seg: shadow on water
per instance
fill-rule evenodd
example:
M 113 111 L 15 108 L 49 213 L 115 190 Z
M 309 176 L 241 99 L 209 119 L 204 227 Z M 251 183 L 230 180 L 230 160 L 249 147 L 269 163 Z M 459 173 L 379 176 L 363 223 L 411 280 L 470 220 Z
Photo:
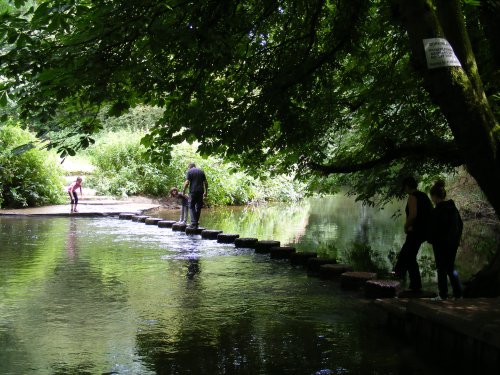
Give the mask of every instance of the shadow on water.
M 272 261 L 247 249 L 239 249 L 160 228 L 111 218 L 0 218 L 1 250 L 0 296 L 0 373 L 7 374 L 298 374 L 447 374 L 443 370 L 428 366 L 410 349 L 386 333 L 372 306 L 357 295 L 341 291 L 337 284 L 307 277 L 302 270 L 289 267 L 282 261 Z M 382 271 L 391 268 L 391 252 L 395 253 L 404 239 L 400 232 L 401 220 L 391 217 L 398 205 L 379 212 L 344 197 L 307 200 L 296 205 L 205 210 L 201 222 L 207 227 L 264 239 L 278 239 L 284 244 L 292 244 L 302 251 L 313 250 L 324 256 L 335 256 L 360 268 Z M 166 218 L 176 218 L 177 212 L 164 211 L 157 214 Z M 478 256 L 470 263 L 479 264 L 485 259 Z

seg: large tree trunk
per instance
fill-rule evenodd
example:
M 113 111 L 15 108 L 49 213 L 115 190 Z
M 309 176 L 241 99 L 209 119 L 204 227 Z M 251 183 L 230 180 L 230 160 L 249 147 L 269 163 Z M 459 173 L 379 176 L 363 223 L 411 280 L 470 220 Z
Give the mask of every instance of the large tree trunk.
M 396 0 L 403 23 L 408 33 L 413 63 L 417 71 L 423 77 L 425 87 L 432 99 L 441 109 L 447 119 L 457 145 L 465 160 L 468 171 L 476 180 L 495 210 L 496 214 L 500 218 L 500 128 L 491 109 L 484 91 L 465 26 L 459 0 Z M 447 67 L 432 69 L 427 68 L 423 39 L 441 37 L 449 41 L 463 67 Z M 469 289 L 474 295 L 500 295 L 500 247 L 492 262 L 474 278 Z M 488 290 L 482 289 L 488 284 Z

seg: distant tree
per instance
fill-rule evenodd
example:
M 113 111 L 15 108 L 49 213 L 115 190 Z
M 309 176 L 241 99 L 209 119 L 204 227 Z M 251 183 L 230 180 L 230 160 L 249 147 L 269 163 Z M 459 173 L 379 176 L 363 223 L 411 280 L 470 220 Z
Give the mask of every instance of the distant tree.
M 399 180 L 403 174 L 432 174 L 464 164 L 477 181 L 498 215 L 500 211 L 499 112 L 499 6 L 496 0 L 472 1 L 446 0 L 341 0 L 187 1 L 131 0 L 117 1 L 49 0 L 20 13 L 7 12 L 3 15 L 0 30 L 5 46 L 0 57 L 1 74 L 0 103 L 11 97 L 19 105 L 21 117 L 36 119 L 38 131 L 74 127 L 83 147 L 91 143 L 91 135 L 101 127 L 97 115 L 103 106 L 109 106 L 109 115 L 121 114 L 139 103 L 165 108 L 164 116 L 143 140 L 155 159 L 168 159 L 170 146 L 184 140 L 200 142 L 200 151 L 206 154 L 217 153 L 237 160 L 252 170 L 299 170 L 301 175 L 340 175 L 363 200 L 372 201 L 377 194 L 383 200 L 399 194 Z M 422 39 L 442 36 L 450 42 L 462 66 L 427 69 Z M 476 285 L 490 284 L 490 293 L 500 293 L 500 254 L 499 250 L 490 267 L 477 278 Z M 62 153 L 73 153 L 73 145 L 58 144 Z M 16 0 L 16 6 L 24 6 L 25 0 Z

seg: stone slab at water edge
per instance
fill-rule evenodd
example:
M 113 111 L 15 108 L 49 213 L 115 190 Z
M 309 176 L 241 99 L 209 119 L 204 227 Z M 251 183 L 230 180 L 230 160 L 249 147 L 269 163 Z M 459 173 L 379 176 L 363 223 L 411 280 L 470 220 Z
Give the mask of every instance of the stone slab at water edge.
M 291 254 L 290 259 L 291 264 L 295 266 L 305 266 L 310 258 L 317 258 L 317 253 L 313 252 L 295 252 L 297 253 Z
M 235 247 L 240 248 L 246 248 L 255 249 L 256 243 L 257 245 L 258 239 L 256 238 L 237 238 L 234 243 Z
M 270 255 L 271 259 L 289 259 L 292 254 L 296 252 L 296 249 L 293 247 L 272 247 L 270 250 Z
M 187 224 L 178 222 L 172 225 L 172 230 L 175 231 L 185 232 L 185 230 L 187 226 Z
M 145 220 L 145 224 L 148 225 L 158 225 L 159 222 L 163 220 L 164 219 L 158 218 L 148 218 Z
M 132 221 L 135 222 L 140 222 L 141 219 L 145 220 L 144 221 L 150 216 L 140 215 L 135 215 L 132 217 Z
M 239 234 L 229 234 L 219 233 L 217 237 L 217 242 L 220 243 L 231 244 L 235 242 L 235 241 L 239 236 Z
M 189 235 L 201 235 L 201 234 L 205 229 L 206 228 L 200 227 L 191 227 L 187 226 L 185 230 L 185 233 Z
M 336 264 L 338 263 L 336 259 L 334 258 L 320 258 L 314 257 L 308 259 L 306 264 L 307 270 L 307 274 L 310 276 L 319 276 L 320 272 L 320 267 L 323 265 L 332 264 Z
M 320 266 L 319 271 L 319 276 L 323 279 L 340 279 L 341 275 L 347 272 L 351 272 L 353 271 L 353 267 L 349 265 L 345 264 L 325 264 Z
M 255 245 L 255 252 L 261 254 L 265 254 L 269 253 L 271 248 L 280 246 L 280 242 L 278 241 L 269 240 L 266 240 L 262 241 L 258 241 Z
M 133 213 L 120 213 L 119 215 L 119 219 L 122 220 L 130 220 L 135 216 L 137 216 Z
M 377 274 L 370 272 L 345 272 L 340 275 L 340 282 L 341 288 L 349 290 L 353 290 L 362 288 L 368 280 L 372 280 L 377 278 Z
M 177 223 L 174 221 L 167 220 L 163 220 L 159 222 L 158 223 L 158 227 L 161 228 L 172 228 L 173 224 Z
M 365 284 L 365 294 L 367 298 L 395 298 L 401 286 L 401 282 L 394 280 L 368 280 Z

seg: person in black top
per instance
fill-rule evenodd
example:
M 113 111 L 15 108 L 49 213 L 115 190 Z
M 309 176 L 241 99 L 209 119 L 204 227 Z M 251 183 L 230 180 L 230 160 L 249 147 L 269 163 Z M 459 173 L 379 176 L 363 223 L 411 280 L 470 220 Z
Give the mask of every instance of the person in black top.
M 407 177 L 403 182 L 403 188 L 408 195 L 408 199 L 406 207 L 406 219 L 404 229 L 406 235 L 406 239 L 401 249 L 394 271 L 395 275 L 400 278 L 404 278 L 408 272 L 410 280 L 409 289 L 414 292 L 421 292 L 422 287 L 420 271 L 417 260 L 417 255 L 421 245 L 427 240 L 428 234 L 428 226 L 432 204 L 427 195 L 417 189 L 418 184 L 413 177 Z
M 190 204 L 191 216 L 191 227 L 197 228 L 199 224 L 199 221 L 203 204 L 203 199 L 207 197 L 208 187 L 208 183 L 204 171 L 196 167 L 195 163 L 190 163 L 188 167 L 188 171 L 186 175 L 186 180 L 184 184 L 183 194 L 185 195 L 186 190 L 189 185 Z
M 435 183 L 430 191 L 431 198 L 435 206 L 431 213 L 429 241 L 433 246 L 437 270 L 438 280 L 439 296 L 434 300 L 444 300 L 448 298 L 448 291 L 447 278 L 449 278 L 453 291 L 454 298 L 462 298 L 462 287 L 455 269 L 454 264 L 463 229 L 463 222 L 453 200 L 445 200 L 446 196 L 445 183 L 440 180 Z

